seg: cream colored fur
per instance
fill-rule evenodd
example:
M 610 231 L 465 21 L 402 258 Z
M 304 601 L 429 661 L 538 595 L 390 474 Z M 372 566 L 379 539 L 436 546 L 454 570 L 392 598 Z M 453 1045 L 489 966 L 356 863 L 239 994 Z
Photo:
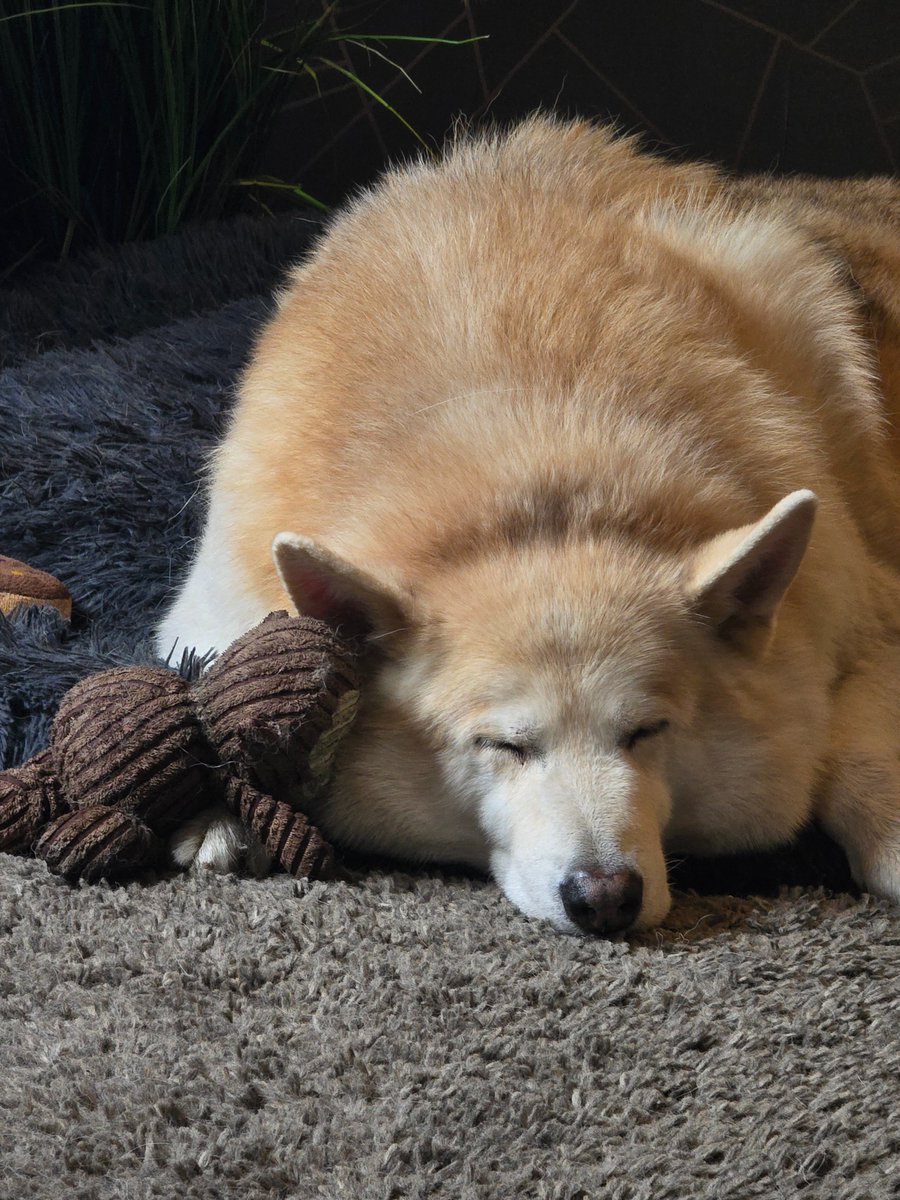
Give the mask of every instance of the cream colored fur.
M 664 855 L 770 846 L 788 840 L 814 812 L 841 843 L 861 884 L 900 901 L 900 492 L 894 427 L 900 315 L 900 189 L 886 180 L 849 184 L 730 181 L 704 166 L 667 164 L 602 128 L 535 117 L 508 134 L 460 142 L 440 164 L 398 169 L 348 207 L 291 280 L 245 374 L 229 431 L 211 466 L 209 519 L 191 573 L 157 635 L 161 652 L 178 642 L 219 650 L 272 609 L 289 606 L 369 628 L 364 706 L 329 800 L 312 815 L 333 838 L 421 860 L 464 861 L 489 870 L 520 909 L 571 930 L 558 887 L 576 864 L 638 870 L 645 884 L 639 926 L 657 923 L 670 905 Z M 231 867 L 236 853 L 213 852 L 212 865 Z

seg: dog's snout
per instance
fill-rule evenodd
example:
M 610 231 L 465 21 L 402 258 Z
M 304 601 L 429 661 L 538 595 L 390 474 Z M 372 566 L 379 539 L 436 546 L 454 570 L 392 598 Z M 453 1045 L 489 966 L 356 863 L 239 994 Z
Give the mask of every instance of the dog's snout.
M 643 881 L 641 875 L 633 869 L 627 868 L 610 871 L 592 867 L 574 869 L 559 886 L 566 913 L 571 920 L 586 932 L 606 936 L 622 931 L 632 924 L 640 912 L 643 896 Z

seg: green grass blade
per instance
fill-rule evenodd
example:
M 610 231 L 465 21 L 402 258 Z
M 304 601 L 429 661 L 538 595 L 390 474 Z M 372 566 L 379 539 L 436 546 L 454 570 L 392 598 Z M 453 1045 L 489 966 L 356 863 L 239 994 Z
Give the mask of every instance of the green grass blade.
M 322 61 L 331 68 L 347 78 L 389 112 L 409 131 L 430 156 L 434 156 L 435 152 L 406 119 L 383 97 L 355 74 L 332 60 L 322 58 Z
M 147 9 L 147 6 L 127 2 L 127 0 L 80 0 L 80 2 L 49 6 L 44 8 L 34 9 L 0 18 L 0 25 L 21 19 L 44 14 L 54 14 L 74 9 L 95 8 L 114 8 Z
M 361 40 L 349 37 L 345 39 L 344 44 L 354 45 L 364 50 L 369 54 L 374 54 L 399 72 L 409 83 L 415 90 L 421 94 L 421 90 L 408 73 L 401 65 L 390 59 L 387 55 Z
M 404 35 L 359 34 L 351 31 L 346 31 L 330 36 L 329 41 L 340 41 L 351 38 L 357 41 L 409 42 L 436 45 L 461 46 L 488 39 L 490 35 L 480 35 L 462 39 L 452 39 L 439 37 Z
M 264 177 L 253 179 L 239 179 L 234 181 L 234 186 L 247 187 L 258 187 L 287 192 L 303 202 L 324 212 L 330 211 L 329 206 L 307 192 L 298 185 L 279 180 Z

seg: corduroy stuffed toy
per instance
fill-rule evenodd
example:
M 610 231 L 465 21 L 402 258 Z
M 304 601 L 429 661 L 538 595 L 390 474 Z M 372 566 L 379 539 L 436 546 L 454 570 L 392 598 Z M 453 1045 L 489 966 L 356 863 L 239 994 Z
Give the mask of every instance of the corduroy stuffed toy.
M 204 807 L 223 801 L 260 840 L 279 866 L 296 876 L 321 877 L 333 862 L 332 850 L 303 814 L 306 802 L 328 784 L 337 744 L 354 717 L 359 689 L 352 649 L 319 620 L 276 612 L 231 645 L 194 685 L 165 667 L 119 667 L 84 679 L 67 693 L 56 716 L 49 746 L 19 768 L 0 773 L 0 850 L 41 856 L 51 871 L 73 880 L 121 877 L 165 862 L 166 839 Z

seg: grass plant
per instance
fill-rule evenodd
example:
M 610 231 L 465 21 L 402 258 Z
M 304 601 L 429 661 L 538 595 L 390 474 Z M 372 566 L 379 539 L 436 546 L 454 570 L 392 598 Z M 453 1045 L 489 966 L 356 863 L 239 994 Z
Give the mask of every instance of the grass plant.
M 267 189 L 324 208 L 297 183 L 256 175 L 258 156 L 287 88 L 307 86 L 316 98 L 327 77 L 353 87 L 387 110 L 418 139 L 412 124 L 364 77 L 373 59 L 406 74 L 385 52 L 390 41 L 452 42 L 447 40 L 366 33 L 343 23 L 342 4 L 297 3 L 295 24 L 276 33 L 268 32 L 265 8 L 248 0 L 83 0 L 77 3 L 26 5 L 0 18 L 0 228 L 7 230 L 7 272 L 33 254 L 65 256 L 77 245 L 116 242 L 174 232 L 187 220 L 217 218 L 240 206 L 242 193 Z M 305 109 L 314 121 L 315 103 Z

